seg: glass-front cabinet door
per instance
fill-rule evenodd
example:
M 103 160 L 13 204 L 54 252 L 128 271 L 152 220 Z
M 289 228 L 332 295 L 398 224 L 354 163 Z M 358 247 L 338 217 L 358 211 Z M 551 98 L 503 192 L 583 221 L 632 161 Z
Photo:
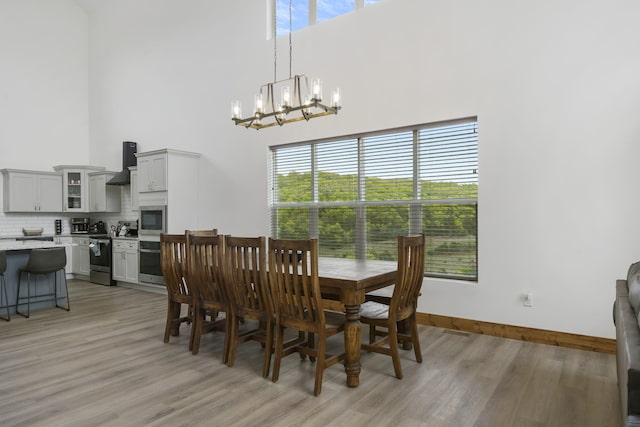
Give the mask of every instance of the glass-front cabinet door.
M 105 167 L 79 166 L 55 166 L 54 170 L 63 172 L 63 212 L 89 212 L 89 185 L 88 172 L 104 171 Z
M 79 210 L 81 211 L 85 206 L 82 200 L 82 185 L 84 180 L 81 172 L 74 172 L 68 171 L 65 175 L 64 181 L 66 186 L 63 193 L 65 198 L 64 202 L 64 206 L 66 206 L 68 211 Z

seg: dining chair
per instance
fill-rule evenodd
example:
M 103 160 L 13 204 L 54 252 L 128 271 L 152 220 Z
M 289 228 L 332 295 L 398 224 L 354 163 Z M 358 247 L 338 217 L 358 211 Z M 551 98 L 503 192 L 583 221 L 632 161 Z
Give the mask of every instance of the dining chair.
M 318 266 L 318 239 L 300 240 L 278 240 L 270 238 L 268 250 L 268 286 L 276 318 L 275 333 L 275 354 L 272 381 L 277 382 L 279 375 L 282 358 L 295 352 L 299 353 L 301 357 L 308 356 L 317 363 L 315 376 L 314 395 L 318 396 L 321 392 L 323 373 L 325 369 L 344 359 L 345 354 L 332 355 L 326 353 L 326 339 L 344 330 L 345 318 L 344 314 L 324 310 L 320 292 Z M 284 331 L 288 328 L 308 333 L 311 339 L 299 341 L 288 345 L 284 344 Z M 317 334 L 317 345 L 312 341 Z
M 225 319 L 218 316 L 223 312 L 227 313 L 227 299 L 225 293 L 223 281 L 223 267 L 224 235 L 198 232 L 192 233 L 188 229 L 185 233 L 187 244 L 187 279 L 193 295 L 193 319 L 191 341 L 191 350 L 194 355 L 198 353 L 202 335 L 211 332 L 225 329 Z M 225 334 L 223 350 L 223 362 L 227 363 L 228 345 L 228 334 Z
M 186 238 L 185 234 L 172 234 L 162 233 L 160 236 L 160 254 L 161 268 L 167 291 L 168 303 L 167 314 L 164 337 L 164 342 L 168 343 L 171 336 L 178 336 L 181 323 L 192 324 L 193 315 L 193 303 L 192 292 L 187 283 L 186 276 L 187 261 Z M 182 317 L 182 310 L 184 304 L 186 307 L 186 314 Z M 190 350 L 192 344 L 190 339 L 189 346 Z
M 226 245 L 225 252 L 224 281 L 229 304 L 227 314 L 227 334 L 229 338 L 227 365 L 231 368 L 235 361 L 237 348 L 240 343 L 251 341 L 261 342 L 265 349 L 263 368 L 263 378 L 268 376 L 270 368 L 273 340 L 273 321 L 266 288 L 266 237 L 247 237 L 225 236 Z M 250 319 L 258 322 L 256 326 L 241 330 L 241 324 Z
M 369 344 L 360 344 L 363 350 L 384 354 L 392 357 L 395 375 L 400 380 L 403 376 L 400 361 L 398 341 L 411 343 L 414 349 L 416 361 L 422 363 L 422 357 L 416 319 L 417 303 L 423 281 L 424 269 L 425 239 L 423 235 L 405 237 L 398 236 L 398 268 L 397 279 L 393 289 L 393 293 L 388 304 L 370 300 L 361 305 L 360 314 L 360 322 L 370 325 Z M 404 332 L 398 330 L 398 323 L 404 321 L 408 330 Z M 377 327 L 386 328 L 386 332 L 378 331 Z

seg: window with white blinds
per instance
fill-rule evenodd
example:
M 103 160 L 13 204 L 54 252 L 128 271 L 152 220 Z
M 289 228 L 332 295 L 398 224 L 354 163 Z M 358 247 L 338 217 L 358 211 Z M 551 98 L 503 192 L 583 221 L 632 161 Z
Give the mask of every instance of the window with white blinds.
M 478 161 L 477 120 L 472 118 L 443 123 L 431 124 L 324 141 L 271 147 L 270 204 L 272 235 L 277 238 L 296 239 L 319 238 L 320 256 L 397 260 L 397 236 L 423 233 L 426 237 L 426 275 L 476 281 L 477 277 L 477 229 Z

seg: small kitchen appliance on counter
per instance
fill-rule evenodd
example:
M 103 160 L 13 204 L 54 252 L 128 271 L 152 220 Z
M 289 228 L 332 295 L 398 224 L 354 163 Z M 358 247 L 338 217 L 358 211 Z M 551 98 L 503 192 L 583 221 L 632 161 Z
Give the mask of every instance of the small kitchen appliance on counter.
M 115 231 L 116 237 L 125 237 L 138 238 L 138 229 L 137 220 L 132 221 L 118 221 Z
M 89 229 L 89 234 L 92 235 L 103 235 L 108 236 L 108 234 L 106 230 L 106 227 L 103 221 L 97 221 L 97 222 L 91 225 Z
M 71 232 L 73 234 L 86 234 L 89 232 L 90 222 L 90 218 L 86 217 L 80 218 L 70 218 Z

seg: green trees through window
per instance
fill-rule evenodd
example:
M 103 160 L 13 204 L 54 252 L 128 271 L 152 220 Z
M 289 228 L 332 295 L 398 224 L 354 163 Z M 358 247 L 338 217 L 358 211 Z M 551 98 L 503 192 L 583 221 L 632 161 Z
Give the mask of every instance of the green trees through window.
M 475 120 L 444 125 L 419 127 L 409 131 L 391 132 L 371 138 L 365 135 L 355 139 L 301 145 L 272 147 L 272 181 L 271 208 L 272 234 L 280 238 L 300 239 L 318 236 L 321 256 L 397 260 L 397 235 L 424 233 L 427 239 L 426 275 L 477 280 L 477 128 Z

